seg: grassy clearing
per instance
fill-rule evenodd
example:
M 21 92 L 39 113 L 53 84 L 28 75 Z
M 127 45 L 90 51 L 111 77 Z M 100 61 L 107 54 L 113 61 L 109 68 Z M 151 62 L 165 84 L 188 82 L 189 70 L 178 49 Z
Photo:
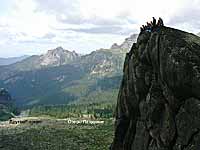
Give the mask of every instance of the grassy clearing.
M 106 150 L 108 149 L 113 137 L 113 121 L 107 119 L 104 124 L 88 125 L 90 124 L 77 124 L 79 125 L 71 124 L 67 124 L 67 122 L 62 120 L 58 121 L 59 120 L 54 120 L 46 121 L 40 124 L 34 125 L 27 124 L 23 125 L 19 125 L 15 127 L 8 127 L 0 128 L 0 150 Z

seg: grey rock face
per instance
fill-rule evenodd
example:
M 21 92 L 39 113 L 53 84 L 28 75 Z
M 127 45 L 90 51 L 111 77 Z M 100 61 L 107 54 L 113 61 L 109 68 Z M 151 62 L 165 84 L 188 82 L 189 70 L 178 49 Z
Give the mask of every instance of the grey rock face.
M 115 135 L 111 150 L 195 150 L 200 149 L 200 83 L 200 37 L 178 30 L 166 27 L 161 27 L 152 33 L 146 32 L 140 33 L 136 43 L 133 44 L 131 51 L 127 54 L 124 66 L 124 73 L 118 97 L 116 112 Z

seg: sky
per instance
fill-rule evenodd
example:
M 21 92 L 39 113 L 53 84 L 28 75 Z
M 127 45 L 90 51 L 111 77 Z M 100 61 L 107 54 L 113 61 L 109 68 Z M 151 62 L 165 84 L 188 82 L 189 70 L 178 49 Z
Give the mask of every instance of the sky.
M 150 1 L 144 0 L 0 0 L 0 57 L 12 57 L 26 55 L 42 54 L 48 50 L 60 46 L 71 51 L 75 50 L 77 53 L 86 54 L 101 48 L 109 48 L 114 43 L 120 44 L 126 38 L 132 34 L 139 33 L 139 27 L 146 22 L 151 20 L 153 16 L 157 17 L 162 17 L 166 26 L 170 26 L 176 28 L 189 32 L 196 33 L 200 32 L 200 0 L 148 0 Z

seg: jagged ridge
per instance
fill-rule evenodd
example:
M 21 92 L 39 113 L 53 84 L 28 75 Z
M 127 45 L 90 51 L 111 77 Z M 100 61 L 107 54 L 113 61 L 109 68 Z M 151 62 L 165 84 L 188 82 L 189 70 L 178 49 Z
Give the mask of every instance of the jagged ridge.
M 102 81 L 103 78 L 106 82 L 112 80 L 113 86 L 109 85 L 110 91 L 106 90 L 107 94 L 112 94 L 114 95 L 112 99 L 104 98 L 104 101 L 114 102 L 118 88 L 114 85 L 119 85 L 122 73 L 123 64 L 127 50 L 131 48 L 130 41 L 135 41 L 136 35 L 128 38 L 122 43 L 124 50 L 119 48 L 117 49 L 101 49 L 94 51 L 89 54 L 85 55 L 80 55 L 72 51 L 71 52 L 60 47 L 50 50 L 45 54 L 38 56 L 39 55 L 32 56 L 18 63 L 3 67 L 1 67 L 0 78 L 0 87 L 3 87 L 9 90 L 12 94 L 17 103 L 21 106 L 26 105 L 30 106 L 34 105 L 45 104 L 65 104 L 71 101 L 77 101 L 81 102 L 80 98 L 84 99 L 89 99 L 88 97 L 97 93 L 101 94 L 104 92 L 98 92 L 101 87 L 95 83 Z M 93 97 L 92 100 L 97 101 Z M 97 102 L 102 102 L 100 100 Z

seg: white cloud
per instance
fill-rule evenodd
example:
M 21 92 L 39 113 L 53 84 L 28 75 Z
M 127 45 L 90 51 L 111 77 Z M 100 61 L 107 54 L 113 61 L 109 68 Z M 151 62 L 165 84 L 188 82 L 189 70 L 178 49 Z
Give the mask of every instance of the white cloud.
M 149 1 L 145 0 L 55 0 L 2 0 L 1 4 L 4 6 L 0 11 L 0 57 L 5 56 L 14 56 L 28 53 L 31 54 L 44 52 L 48 47 L 48 49 L 59 45 L 69 49 L 72 49 L 82 53 L 87 53 L 93 50 L 103 47 L 109 47 L 114 42 L 122 42 L 123 38 L 127 37 L 128 35 L 139 31 L 139 27 L 147 21 L 153 16 L 157 17 L 161 16 L 163 18 L 166 25 L 174 27 L 191 32 L 196 33 L 200 31 L 200 0 L 154 0 Z

